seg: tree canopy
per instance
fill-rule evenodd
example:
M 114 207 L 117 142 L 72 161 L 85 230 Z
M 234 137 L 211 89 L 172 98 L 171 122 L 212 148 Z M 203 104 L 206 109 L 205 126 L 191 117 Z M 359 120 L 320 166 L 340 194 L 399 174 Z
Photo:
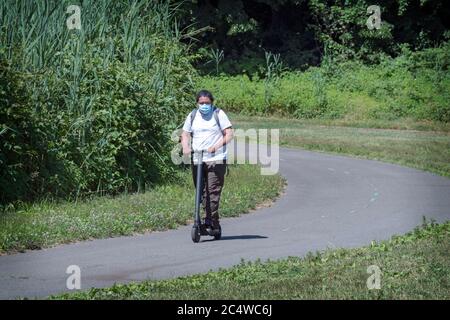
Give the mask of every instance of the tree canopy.
M 401 52 L 401 46 L 407 46 L 413 50 L 436 46 L 449 38 L 449 24 L 450 6 L 443 0 L 291 0 L 195 0 L 180 2 L 178 10 L 178 18 L 184 28 L 200 29 L 209 26 L 214 29 L 200 34 L 194 44 L 206 57 L 211 50 L 223 50 L 225 58 L 221 68 L 228 73 L 238 73 L 255 70 L 264 58 L 264 51 L 279 53 L 284 64 L 291 68 L 300 69 L 319 64 L 325 54 L 342 59 L 360 59 L 367 63 L 376 63 L 382 54 L 395 56 Z M 367 10 L 372 4 L 380 7 L 381 28 L 370 30 L 366 24 L 370 15 Z M 204 66 L 208 59 L 199 62 L 198 68 Z

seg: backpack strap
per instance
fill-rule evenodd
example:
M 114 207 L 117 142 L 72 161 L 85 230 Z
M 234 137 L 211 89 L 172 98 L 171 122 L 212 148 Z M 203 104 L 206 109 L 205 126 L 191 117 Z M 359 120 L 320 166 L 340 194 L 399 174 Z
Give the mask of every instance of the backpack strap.
M 220 130 L 223 136 L 223 133 L 220 123 L 218 114 L 220 110 L 221 109 L 215 106 L 213 106 L 213 112 L 214 112 L 213 114 Z
M 191 113 L 191 132 L 190 134 L 192 138 L 193 134 L 192 125 L 197 112 L 197 108 L 194 108 Z

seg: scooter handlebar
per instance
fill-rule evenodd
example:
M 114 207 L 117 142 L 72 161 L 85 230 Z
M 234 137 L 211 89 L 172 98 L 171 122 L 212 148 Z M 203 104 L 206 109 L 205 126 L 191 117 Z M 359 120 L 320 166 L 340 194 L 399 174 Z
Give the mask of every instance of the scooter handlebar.
M 204 153 L 208 152 L 208 149 L 193 149 L 192 148 L 191 153 L 197 153 L 204 152 Z

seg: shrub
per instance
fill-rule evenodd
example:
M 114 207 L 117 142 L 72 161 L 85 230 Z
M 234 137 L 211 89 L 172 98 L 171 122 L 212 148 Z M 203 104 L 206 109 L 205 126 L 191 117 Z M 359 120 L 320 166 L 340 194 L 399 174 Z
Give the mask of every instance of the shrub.
M 16 200 L 27 201 L 46 196 L 70 198 L 98 193 L 114 194 L 125 191 L 140 191 L 155 184 L 175 179 L 173 165 L 170 159 L 171 144 L 170 133 L 192 108 L 193 83 L 196 73 L 191 64 L 194 55 L 190 53 L 188 47 L 179 41 L 182 36 L 173 25 L 172 12 L 168 2 L 135 0 L 128 3 L 104 0 L 82 1 L 82 30 L 67 30 L 64 14 L 70 1 L 45 0 L 36 2 L 22 1 L 5 1 L 0 3 L 0 10 L 3 14 L 0 24 L 1 100 L 7 104 L 0 112 L 2 138 L 1 161 L 1 205 Z
M 264 100 L 264 80 L 248 78 L 246 75 L 213 77 L 207 76 L 201 78 L 197 86 L 209 88 L 215 91 L 218 103 L 228 110 L 250 114 L 276 113 L 301 118 L 334 118 L 345 117 L 363 119 L 394 119 L 404 117 L 446 122 L 450 121 L 450 77 L 448 71 L 450 47 L 447 43 L 441 47 L 412 52 L 404 48 L 403 54 L 394 59 L 384 56 L 378 65 L 365 65 L 357 61 L 348 61 L 340 63 L 325 59 L 321 67 L 312 67 L 304 72 L 283 72 L 274 87 L 270 101 Z M 266 107 L 268 101 L 270 105 Z

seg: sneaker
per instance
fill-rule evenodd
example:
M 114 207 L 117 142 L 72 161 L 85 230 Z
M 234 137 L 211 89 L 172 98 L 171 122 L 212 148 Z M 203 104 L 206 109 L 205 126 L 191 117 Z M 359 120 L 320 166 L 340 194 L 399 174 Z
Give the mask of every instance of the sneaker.
M 219 229 L 221 227 L 219 221 L 213 221 L 212 223 L 212 227 L 215 231 L 215 229 Z

